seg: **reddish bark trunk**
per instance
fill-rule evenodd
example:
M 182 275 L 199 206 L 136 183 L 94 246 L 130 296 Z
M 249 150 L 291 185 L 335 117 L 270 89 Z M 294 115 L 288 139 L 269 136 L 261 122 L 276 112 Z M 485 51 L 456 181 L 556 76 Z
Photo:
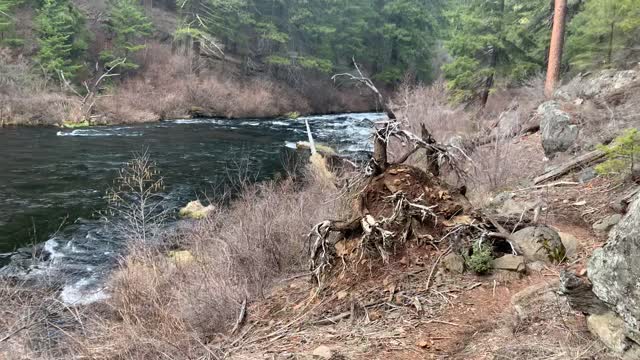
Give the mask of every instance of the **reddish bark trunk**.
M 560 67 L 562 59 L 564 41 L 565 25 L 567 6 L 567 0 L 555 0 L 555 5 L 553 27 L 551 39 L 547 75 L 545 85 L 545 96 L 549 98 L 553 97 L 554 90 L 559 79 L 560 71 Z

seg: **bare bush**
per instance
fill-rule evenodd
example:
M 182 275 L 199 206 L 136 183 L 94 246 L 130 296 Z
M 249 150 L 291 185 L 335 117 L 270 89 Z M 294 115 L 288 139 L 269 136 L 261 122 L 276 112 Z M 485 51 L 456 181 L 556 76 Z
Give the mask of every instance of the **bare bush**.
M 174 358 L 190 358 L 215 351 L 202 345 L 232 327 L 244 300 L 259 298 L 274 279 L 288 272 L 302 269 L 301 262 L 305 235 L 312 224 L 324 218 L 334 217 L 337 193 L 312 180 L 302 186 L 290 180 L 245 186 L 241 195 L 228 207 L 220 208 L 203 221 L 190 223 L 174 241 L 178 248 L 188 252 L 188 257 L 169 256 L 158 249 L 134 248 L 112 279 L 113 296 L 109 303 L 111 310 L 96 323 L 87 339 L 86 348 L 87 356 L 98 359 L 148 359 L 165 355 Z
M 0 279 L 0 358 L 9 360 L 16 359 L 42 359 L 65 358 L 72 351 L 78 350 L 71 334 L 82 327 L 79 312 L 68 307 L 59 301 L 55 289 L 36 287 L 32 284 L 15 281 Z

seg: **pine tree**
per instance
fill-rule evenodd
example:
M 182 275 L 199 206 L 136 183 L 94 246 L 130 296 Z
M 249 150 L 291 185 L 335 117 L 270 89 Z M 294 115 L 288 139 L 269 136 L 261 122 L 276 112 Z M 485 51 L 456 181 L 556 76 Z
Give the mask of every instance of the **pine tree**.
M 39 49 L 36 58 L 46 75 L 55 78 L 61 73 L 67 78 L 73 78 L 81 67 L 79 61 L 87 48 L 83 17 L 67 0 L 44 0 L 42 6 L 39 10 L 35 20 L 38 36 Z
M 152 23 L 148 19 L 145 14 L 143 9 L 136 0 L 111 0 L 109 3 L 109 9 L 107 27 L 113 38 L 112 49 L 101 52 L 101 59 L 105 62 L 107 67 L 113 66 L 122 59 L 127 60 L 119 66 L 127 70 L 132 70 L 140 67 L 130 58 L 138 52 L 146 47 L 143 41 L 144 37 L 150 36 L 153 29 Z
M 15 45 L 20 45 L 21 41 L 12 36 L 12 32 L 15 24 L 15 19 L 13 15 L 15 9 L 21 2 L 21 0 L 0 0 L 0 44 Z
M 443 68 L 453 100 L 457 102 L 465 102 L 478 101 L 484 106 L 493 87 L 497 80 L 505 80 L 509 82 L 516 82 L 526 78 L 542 68 L 545 60 L 538 54 L 542 53 L 536 33 L 531 31 L 532 21 L 548 8 L 549 2 L 545 0 L 457 0 L 446 14 L 449 21 L 450 35 L 446 45 L 454 60 Z
M 615 55 L 620 51 L 638 44 L 637 34 L 640 27 L 640 0 L 587 0 L 583 11 L 576 16 L 569 26 L 568 51 L 571 63 L 578 69 L 603 66 L 612 66 L 616 60 Z

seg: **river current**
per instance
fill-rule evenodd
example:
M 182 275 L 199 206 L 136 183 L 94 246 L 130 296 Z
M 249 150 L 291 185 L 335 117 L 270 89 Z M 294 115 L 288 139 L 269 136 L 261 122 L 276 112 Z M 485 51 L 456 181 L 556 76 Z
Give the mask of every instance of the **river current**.
M 148 151 L 164 179 L 166 195 L 171 205 L 177 207 L 197 198 L 204 199 L 215 196 L 216 190 L 228 183 L 240 171 L 248 171 L 246 176 L 257 181 L 269 179 L 284 171 L 284 165 L 294 150 L 296 142 L 307 140 L 304 119 L 309 121 L 316 141 L 333 146 L 341 155 L 358 156 L 371 152 L 369 139 L 373 122 L 384 116 L 376 113 L 313 116 L 296 120 L 263 120 L 187 119 L 141 125 L 100 127 L 64 130 L 49 128 L 0 128 L 0 267 L 16 256 L 16 252 L 27 252 L 31 245 L 38 244 L 46 261 L 37 266 L 31 265 L 30 273 L 54 272 L 65 284 L 67 302 L 83 302 L 99 299 L 103 294 L 99 291 L 88 295 L 86 289 L 92 289 L 117 260 L 122 243 L 112 238 L 108 226 L 96 215 L 106 207 L 104 195 L 115 179 L 119 170 L 136 152 Z

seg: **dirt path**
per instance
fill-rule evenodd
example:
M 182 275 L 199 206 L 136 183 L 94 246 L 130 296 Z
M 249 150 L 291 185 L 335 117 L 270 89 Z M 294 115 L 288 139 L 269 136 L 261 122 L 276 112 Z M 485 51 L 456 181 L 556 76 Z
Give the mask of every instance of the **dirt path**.
M 314 359 L 314 351 L 328 350 L 335 359 L 383 359 L 387 360 L 428 359 L 609 359 L 600 344 L 592 339 L 586 328 L 584 315 L 571 311 L 564 299 L 556 294 L 558 274 L 562 266 L 579 270 L 594 247 L 600 245 L 601 240 L 583 227 L 557 223 L 556 229 L 575 235 L 579 243 L 579 258 L 563 265 L 551 266 L 527 275 L 503 272 L 481 277 L 469 274 L 455 275 L 432 265 L 439 254 L 435 249 L 410 248 L 395 257 L 389 266 L 356 274 L 347 270 L 319 295 L 305 277 L 281 282 L 267 299 L 250 307 L 250 320 L 244 335 L 236 344 L 240 348 L 232 351 L 233 359 Z

